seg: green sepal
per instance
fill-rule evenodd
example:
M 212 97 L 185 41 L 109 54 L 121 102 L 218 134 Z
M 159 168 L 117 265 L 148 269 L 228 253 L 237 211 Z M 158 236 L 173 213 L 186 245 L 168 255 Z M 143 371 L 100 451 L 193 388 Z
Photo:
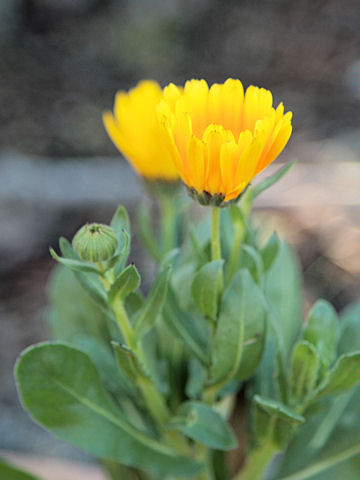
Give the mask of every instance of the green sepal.
M 167 293 L 170 274 L 172 269 L 169 265 L 158 275 L 148 296 L 137 315 L 135 321 L 134 331 L 136 340 L 139 340 L 153 327 L 163 307 Z
M 320 359 L 316 349 L 312 344 L 306 341 L 299 341 L 294 347 L 291 360 L 289 382 L 291 395 L 295 402 L 296 403 L 300 403 L 308 398 L 315 387 L 318 377 L 320 363 Z
M 278 254 L 280 246 L 280 242 L 278 237 L 274 232 L 270 237 L 267 242 L 264 246 L 260 251 L 260 253 L 262 260 L 264 272 L 266 272 L 270 269 L 274 262 Z
M 195 275 L 191 287 L 192 295 L 195 303 L 204 316 L 214 320 L 216 319 L 218 306 L 218 277 L 224 263 L 224 260 L 217 260 L 205 264 Z
M 334 366 L 329 372 L 327 376 L 314 393 L 314 398 L 319 398 L 328 395 L 341 392 L 353 388 L 360 380 L 360 351 L 344 354 L 339 357 Z
M 57 343 L 42 343 L 25 350 L 18 359 L 15 368 L 15 374 L 20 398 L 24 407 L 35 420 L 54 434 L 93 455 L 99 458 L 112 460 L 148 471 L 161 479 L 168 475 L 187 476 L 196 475 L 201 469 L 201 465 L 193 460 L 180 456 L 171 448 L 151 437 L 129 423 L 126 417 L 119 409 L 104 388 L 97 370 L 88 355 L 65 344 Z
M 11 465 L 6 461 L 0 458 L 0 478 L 3 480 L 40 480 L 39 478 L 12 465 Z
M 257 443 L 261 444 L 265 443 L 270 444 L 279 449 L 283 449 L 292 436 L 295 427 L 305 422 L 305 419 L 296 412 L 283 404 L 279 402 L 256 395 L 254 398 L 254 431 Z
M 175 428 L 179 430 L 186 436 L 211 448 L 225 451 L 233 449 L 237 447 L 237 440 L 232 430 L 228 424 L 221 416 L 218 412 L 201 402 L 190 401 L 181 405 L 176 414 L 169 424 L 169 428 Z
M 108 297 L 110 304 L 117 298 L 123 301 L 128 295 L 136 290 L 140 284 L 141 280 L 140 274 L 134 265 L 130 265 L 125 268 L 115 280 L 112 285 L 108 293 Z
M 339 323 L 337 314 L 331 304 L 324 300 L 318 300 L 311 310 L 306 321 L 303 333 L 303 339 L 314 345 L 319 354 L 322 367 L 323 376 L 327 369 L 333 362 L 336 356 L 337 344 L 339 336 Z
M 293 166 L 297 161 L 298 160 L 294 159 L 283 166 L 272 175 L 268 177 L 260 183 L 254 187 L 253 188 L 253 193 L 252 191 L 253 198 L 257 198 L 256 197 L 279 181 Z

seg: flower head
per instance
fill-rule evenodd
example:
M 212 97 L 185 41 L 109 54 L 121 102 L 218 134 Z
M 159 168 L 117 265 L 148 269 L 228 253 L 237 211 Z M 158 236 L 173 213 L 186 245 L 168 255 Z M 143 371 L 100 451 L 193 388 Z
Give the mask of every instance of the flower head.
M 163 134 L 156 116 L 156 106 L 163 97 L 163 91 L 155 81 L 142 81 L 134 88 L 128 92 L 121 91 L 117 93 L 115 100 L 114 113 L 108 111 L 104 113 L 103 118 L 105 129 L 115 145 L 123 154 L 139 175 L 149 180 L 177 181 L 179 177 L 177 170 L 174 165 L 170 154 L 163 139 Z
M 213 84 L 210 89 L 205 80 L 189 80 L 183 89 L 171 84 L 164 89 L 164 96 L 157 108 L 159 121 L 166 133 L 169 151 L 182 179 L 191 192 L 196 195 L 203 204 L 220 204 L 238 198 L 254 177 L 273 161 L 284 148 L 291 134 L 291 112 L 284 114 L 284 107 L 282 103 L 275 109 L 270 91 L 250 85 L 245 92 L 239 80 L 229 79 L 223 84 Z

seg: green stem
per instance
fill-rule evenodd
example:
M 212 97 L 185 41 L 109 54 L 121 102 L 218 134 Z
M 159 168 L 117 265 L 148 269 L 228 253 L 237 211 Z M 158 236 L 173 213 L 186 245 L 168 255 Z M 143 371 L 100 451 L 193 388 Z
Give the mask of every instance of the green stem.
M 176 237 L 176 215 L 175 202 L 172 196 L 168 194 L 164 194 L 160 196 L 160 204 L 162 215 L 162 251 L 164 256 L 168 252 L 173 249 L 177 246 Z
M 233 221 L 234 234 L 233 241 L 231 250 L 226 278 L 226 284 L 229 284 L 237 270 L 238 262 L 244 236 L 245 230 L 243 223 L 240 221 Z
M 209 450 L 206 446 L 202 444 L 198 444 L 197 447 L 196 458 L 204 464 L 204 468 L 202 472 L 197 476 L 196 475 L 195 480 L 213 480 L 214 478 L 210 461 L 210 454 Z
M 217 207 L 212 207 L 212 213 L 211 236 L 211 250 L 212 260 L 221 260 L 221 255 L 220 232 L 220 209 Z
M 220 229 L 220 210 L 217 206 L 212 208 L 211 227 L 211 252 L 212 260 L 221 260 L 222 258 L 221 250 Z M 220 269 L 218 277 L 218 292 L 220 296 L 223 289 L 223 273 Z
M 273 446 L 268 444 L 264 444 L 264 445 L 256 448 L 250 452 L 248 456 L 244 467 L 232 480 L 263 480 L 266 469 L 270 461 L 277 450 Z
M 170 414 L 168 407 L 163 396 L 157 389 L 152 380 L 144 375 L 138 374 L 135 379 L 135 381 L 141 392 L 148 410 L 161 431 L 162 426 L 167 424 L 169 420 Z M 123 334 L 127 344 L 139 357 L 140 361 L 144 363 L 144 354 L 140 343 L 135 343 L 133 330 L 125 309 L 121 301 L 114 301 L 113 308 L 117 322 Z M 182 434 L 176 431 L 168 431 L 163 434 L 164 440 L 175 448 L 180 453 L 185 454 L 189 454 L 189 447 Z
M 113 303 L 113 308 L 116 320 L 126 342 L 127 346 L 131 348 L 132 350 L 136 350 L 136 346 L 135 343 L 133 330 L 128 317 L 127 313 L 125 309 L 122 301 L 116 299 Z

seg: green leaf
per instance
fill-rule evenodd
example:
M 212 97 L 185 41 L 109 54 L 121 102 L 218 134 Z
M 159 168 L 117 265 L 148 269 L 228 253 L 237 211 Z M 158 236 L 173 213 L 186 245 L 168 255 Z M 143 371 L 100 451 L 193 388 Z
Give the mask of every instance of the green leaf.
M 198 464 L 192 460 L 179 456 L 170 448 L 132 426 L 104 389 L 97 370 L 87 355 L 82 352 L 64 344 L 55 344 L 43 343 L 25 350 L 17 361 L 15 372 L 20 397 L 23 404 L 36 421 L 56 435 L 95 456 L 116 461 L 123 464 L 140 468 L 159 476 L 172 475 L 186 476 L 196 474 L 200 469 Z
M 165 254 L 161 261 L 159 265 L 159 271 L 161 271 L 173 266 L 180 254 L 180 249 L 178 248 L 174 248 Z
M 278 470 L 272 474 L 272 480 L 358 480 L 360 468 L 360 418 L 359 414 L 360 394 L 360 386 L 356 389 L 328 402 L 328 407 L 321 413 L 308 419 L 304 425 L 298 430 L 282 458 Z
M 140 284 L 141 279 L 138 271 L 134 265 L 130 265 L 125 268 L 115 280 L 110 289 L 108 293 L 109 302 L 113 302 L 117 298 L 123 300 L 131 293 L 137 289 Z
M 176 292 L 177 299 L 180 306 L 182 308 L 190 313 L 199 312 L 194 302 L 191 290 L 192 282 L 188 279 L 193 279 L 196 273 L 197 268 L 194 262 L 189 263 L 185 263 L 181 262 L 174 270 L 171 279 L 171 285 L 174 292 Z
M 300 329 L 302 321 L 302 296 L 301 277 L 299 265 L 290 247 L 284 243 L 280 243 L 278 254 L 271 267 L 267 272 L 265 276 L 264 289 L 265 296 L 268 301 L 273 314 L 273 318 L 281 338 L 283 345 L 285 355 L 289 354 Z
M 303 423 L 305 419 L 294 411 L 279 402 L 256 395 L 254 398 L 254 429 L 257 440 L 259 443 L 268 442 L 277 447 L 282 449 L 290 439 L 295 427 Z
M 124 240 L 122 248 L 120 251 L 117 248 L 117 253 L 110 259 L 105 263 L 105 271 L 115 268 L 116 271 L 120 271 L 125 265 L 129 254 L 130 242 L 130 237 L 126 230 L 123 230 L 122 233 Z
M 117 343 L 112 341 L 111 344 L 114 350 L 117 362 L 121 369 L 124 373 L 130 380 L 134 380 L 139 375 L 147 375 L 136 353 L 127 346 L 122 344 Z
M 119 255 L 119 259 L 115 267 L 115 271 L 116 275 L 120 273 L 123 269 L 125 265 L 130 251 L 131 243 L 131 231 L 129 218 L 126 209 L 120 205 L 117 209 L 111 221 L 110 225 L 114 230 L 117 236 L 118 240 L 118 246 L 116 251 L 114 255 L 116 256 Z
M 88 273 L 94 273 L 100 275 L 101 273 L 99 269 L 95 267 L 92 263 L 84 261 L 71 259 L 63 258 L 57 255 L 55 251 L 51 248 L 50 249 L 50 253 L 51 255 L 54 259 L 68 268 L 72 270 L 77 271 Z
M 263 248 L 262 248 L 260 252 L 263 264 L 263 268 L 265 272 L 269 270 L 273 264 L 276 258 L 280 248 L 280 242 L 278 237 L 275 233 L 271 235 L 271 236 Z
M 293 166 L 296 162 L 297 160 L 295 159 L 290 162 L 286 164 L 283 166 L 272 175 L 268 177 L 260 183 L 253 188 L 253 198 L 255 198 L 259 195 L 265 190 L 269 188 L 279 181 Z
M 226 382 L 235 377 L 244 378 L 253 372 L 260 360 L 264 345 L 265 321 L 265 307 L 261 293 L 247 270 L 240 270 L 235 275 L 229 286 L 224 292 L 214 340 L 212 358 L 213 362 L 211 372 L 213 383 Z M 244 348 L 248 350 L 243 357 Z
M 317 390 L 314 395 L 317 398 L 352 388 L 360 381 L 360 352 L 353 352 L 345 354 L 339 357 L 334 367 L 330 371 L 324 381 Z
M 119 397 L 125 395 L 132 397 L 133 400 L 136 399 L 137 392 L 132 383 L 128 382 L 126 377 L 119 369 L 116 360 L 110 347 L 109 343 L 102 343 L 97 339 L 85 334 L 79 335 L 73 339 L 72 346 L 90 356 L 93 362 L 99 371 L 102 381 L 108 391 Z
M 48 319 L 51 329 L 52 337 L 58 340 L 72 342 L 75 337 L 82 334 L 88 334 L 105 342 L 109 342 L 109 336 L 104 315 L 100 307 L 95 303 L 91 299 L 83 289 L 72 272 L 59 264 L 53 271 L 49 285 L 49 297 L 50 307 L 48 311 Z
M 303 338 L 314 345 L 319 354 L 322 365 L 325 370 L 331 365 L 335 358 L 337 345 L 339 334 L 339 323 L 337 315 L 333 307 L 329 303 L 324 300 L 318 300 L 315 304 L 309 314 L 303 332 Z
M 338 353 L 340 354 L 347 353 L 353 351 L 360 350 L 360 301 L 357 301 L 346 308 L 341 312 L 340 331 L 340 337 L 338 345 Z
M 169 279 L 171 271 L 171 267 L 169 266 L 162 271 L 157 277 L 149 294 L 135 320 L 135 338 L 139 339 L 144 336 L 145 333 L 153 327 L 163 307 L 166 298 L 168 287 Z
M 205 264 L 195 275 L 191 287 L 193 298 L 196 304 L 205 317 L 208 317 L 215 320 L 217 315 L 218 299 L 218 276 L 223 266 L 224 260 L 217 260 Z
M 237 447 L 237 441 L 233 432 L 225 420 L 221 417 L 219 413 L 203 403 L 193 401 L 189 401 L 181 405 L 177 412 L 176 417 L 171 421 L 170 426 L 178 429 L 190 438 L 211 448 L 222 450 L 230 450 Z
M 206 378 L 206 370 L 200 362 L 196 357 L 191 357 L 189 361 L 188 368 L 188 376 L 186 384 L 185 391 L 186 395 L 190 398 L 195 399 L 200 397 Z
M 66 238 L 62 237 L 60 237 L 59 242 L 59 246 L 62 254 L 64 258 L 70 259 L 77 260 L 81 261 L 80 257 L 73 249 L 71 244 Z
M 0 458 L 0 478 L 3 480 L 39 480 L 38 478 L 31 474 L 17 468 L 11 465 L 4 460 Z
M 131 318 L 139 312 L 144 303 L 144 300 L 142 294 L 138 291 L 134 292 L 131 292 L 125 299 L 124 303 L 125 309 L 129 316 Z
M 88 294 L 90 298 L 100 306 L 104 312 L 108 312 L 109 308 L 107 300 L 107 293 L 103 285 L 95 275 L 91 274 L 85 274 L 81 272 L 74 272 L 75 277 L 76 277 L 84 291 Z
M 242 249 L 242 254 L 241 263 L 242 267 L 247 269 L 250 273 L 257 285 L 262 289 L 263 279 L 263 266 L 261 257 L 259 253 L 251 246 L 243 244 Z
M 291 361 L 290 380 L 290 388 L 292 397 L 297 401 L 300 402 L 306 399 L 315 387 L 318 376 L 320 361 L 319 356 L 314 346 L 310 343 L 306 341 L 301 341 L 296 344 L 293 351 Z
M 206 340 L 198 327 L 198 323 L 196 319 L 186 311 L 179 306 L 177 299 L 172 289 L 169 287 L 167 299 L 163 309 L 163 318 L 166 324 L 176 337 L 180 339 L 194 354 L 203 364 L 208 365 L 209 361 L 206 346 Z
M 103 285 L 98 278 L 98 276 L 91 273 L 86 273 L 78 271 L 72 271 L 76 279 L 77 279 L 81 286 L 91 299 L 98 304 L 107 315 L 109 314 L 108 309 L 107 299 L 107 295 Z M 61 237 L 59 243 L 60 249 L 64 257 L 68 259 L 74 260 L 81 259 L 77 254 L 72 248 L 71 244 L 63 237 Z

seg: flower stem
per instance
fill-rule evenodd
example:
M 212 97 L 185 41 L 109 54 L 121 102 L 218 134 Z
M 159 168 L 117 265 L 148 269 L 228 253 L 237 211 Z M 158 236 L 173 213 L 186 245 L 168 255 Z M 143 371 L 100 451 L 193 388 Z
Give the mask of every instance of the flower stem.
M 221 251 L 220 228 L 220 209 L 217 207 L 213 207 L 212 210 L 211 233 L 211 256 L 213 261 L 222 259 Z M 218 276 L 218 292 L 220 296 L 223 289 L 223 273 L 221 269 Z
M 233 221 L 234 234 L 231 252 L 230 251 L 230 255 L 227 273 L 226 278 L 226 284 L 229 284 L 237 270 L 238 262 L 244 236 L 245 230 L 244 226 L 240 219 L 236 219 L 236 221 Z
M 251 451 L 248 456 L 244 467 L 232 480 L 263 480 L 265 472 L 270 461 L 276 452 L 277 450 L 273 445 L 265 444 L 258 447 Z
M 164 194 L 160 196 L 160 204 L 162 216 L 162 251 L 164 256 L 168 252 L 176 247 L 176 214 L 175 203 L 174 198 L 168 194 Z
M 217 207 L 212 207 L 212 211 L 211 242 L 211 250 L 212 260 L 221 260 L 221 255 L 220 232 L 220 209 Z

